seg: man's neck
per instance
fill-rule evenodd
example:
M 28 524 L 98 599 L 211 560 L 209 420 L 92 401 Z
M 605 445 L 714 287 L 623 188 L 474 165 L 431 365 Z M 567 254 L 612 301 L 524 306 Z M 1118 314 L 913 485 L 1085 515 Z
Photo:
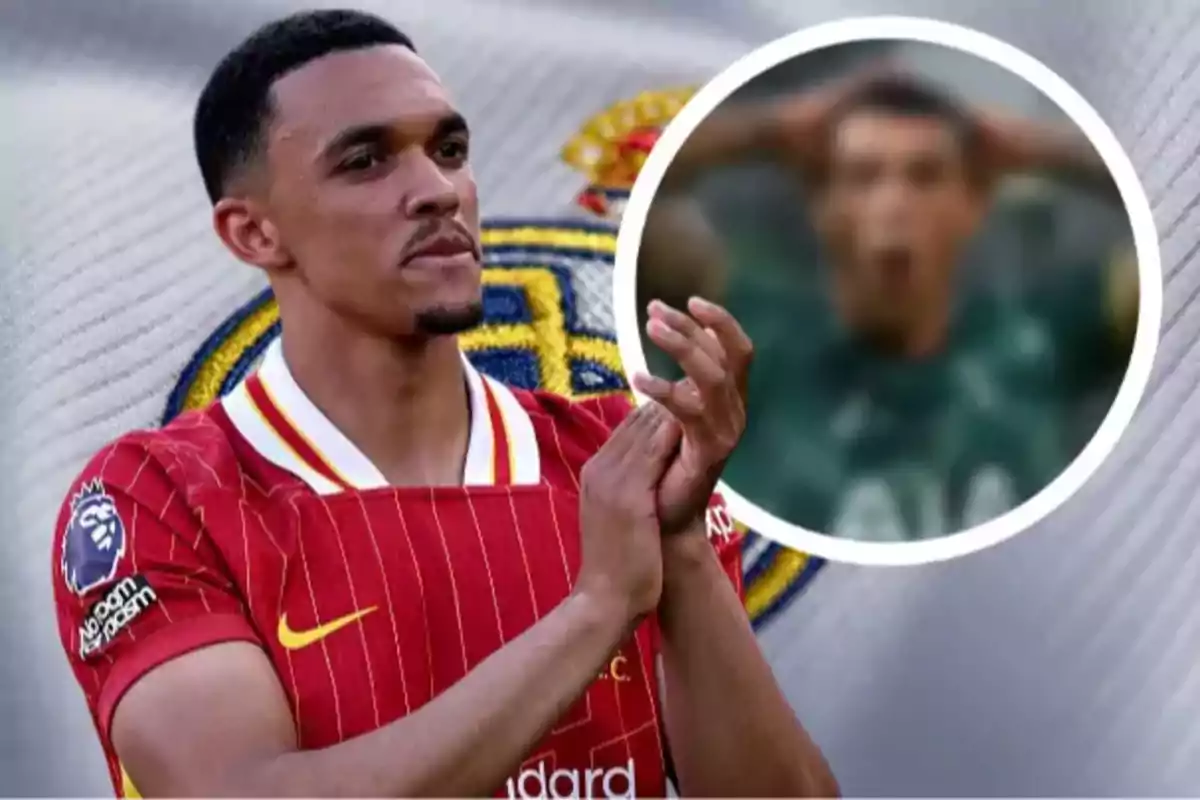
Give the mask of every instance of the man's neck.
M 405 342 L 380 338 L 339 324 L 286 327 L 283 336 L 283 353 L 290 372 L 311 401 L 379 470 L 392 486 L 455 485 L 461 483 L 469 438 L 470 422 L 469 398 L 462 359 L 455 336 L 443 336 Z
M 891 357 L 909 360 L 923 360 L 938 355 L 947 344 L 954 315 L 953 300 L 949 289 L 942 295 L 927 299 L 919 313 L 914 313 L 910 319 L 886 328 L 877 328 L 864 322 L 857 312 L 853 294 L 845 287 L 834 286 L 835 307 L 842 322 L 855 338 L 860 338 L 881 352 Z
M 905 361 L 920 361 L 935 357 L 947 346 L 949 334 L 950 314 L 935 313 L 928 316 L 924 316 L 907 325 L 887 328 L 876 328 L 856 322 L 848 315 L 842 315 L 842 322 L 852 339 L 858 340 L 881 355 Z
M 948 338 L 950 319 L 948 309 L 940 309 L 935 312 L 920 315 L 916 321 L 901 332 L 897 339 L 897 355 L 906 359 L 918 361 L 936 356 L 945 348 Z

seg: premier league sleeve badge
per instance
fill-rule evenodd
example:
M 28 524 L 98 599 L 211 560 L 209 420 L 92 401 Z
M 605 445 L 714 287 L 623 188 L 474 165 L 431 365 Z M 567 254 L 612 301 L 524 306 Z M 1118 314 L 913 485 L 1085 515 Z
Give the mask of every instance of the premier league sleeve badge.
M 62 561 L 62 573 L 69 589 L 80 597 L 113 579 L 126 548 L 126 531 L 113 497 L 105 491 L 103 484 L 97 479 L 84 484 L 71 500 L 70 515 L 63 540 Z

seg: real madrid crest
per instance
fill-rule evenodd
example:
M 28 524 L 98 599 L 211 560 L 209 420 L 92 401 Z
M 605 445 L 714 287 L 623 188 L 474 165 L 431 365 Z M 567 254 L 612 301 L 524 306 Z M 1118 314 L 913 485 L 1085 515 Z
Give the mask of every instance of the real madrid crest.
M 627 391 L 614 334 L 611 305 L 611 284 L 617 225 L 636 177 L 662 129 L 694 94 L 690 87 L 645 93 L 613 105 L 586 122 L 560 153 L 562 160 L 582 173 L 588 182 L 575 201 L 592 218 L 583 222 L 547 219 L 485 221 L 482 232 L 484 324 L 459 338 L 464 351 L 478 369 L 517 388 L 549 390 L 572 398 Z M 168 399 L 163 424 L 187 411 L 204 407 L 225 395 L 255 368 L 262 354 L 280 332 L 278 310 L 268 289 L 232 313 L 202 344 L 185 368 Z M 748 610 L 757 627 L 786 606 L 806 586 L 821 562 L 752 534 L 745 537 L 745 581 Z

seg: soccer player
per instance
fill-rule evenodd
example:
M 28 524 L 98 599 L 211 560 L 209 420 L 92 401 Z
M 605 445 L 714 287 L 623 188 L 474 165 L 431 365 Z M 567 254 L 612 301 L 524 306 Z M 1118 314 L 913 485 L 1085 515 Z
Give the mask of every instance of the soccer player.
M 693 134 L 669 169 L 662 196 L 677 204 L 697 179 L 718 166 L 767 159 L 799 178 L 830 268 L 823 272 L 829 288 L 813 303 L 779 288 L 801 280 L 794 268 L 759 293 L 732 269 L 726 305 L 746 319 L 760 351 L 750 382 L 754 414 L 725 474 L 730 484 L 788 521 L 840 537 L 868 541 L 907 541 L 949 534 L 996 517 L 1042 489 L 1065 468 L 1080 448 L 1071 438 L 1081 405 L 1097 394 L 1108 397 L 1128 362 L 1138 309 L 1137 264 L 1126 256 L 1105 264 L 1040 266 L 1024 276 L 1026 289 L 1007 297 L 958 281 L 959 268 L 990 207 L 997 183 L 1009 174 L 1032 173 L 1070 185 L 1120 209 L 1120 197 L 1102 160 L 1077 132 L 968 109 L 923 81 L 884 68 L 799 95 L 745 104 L 714 114 Z M 729 258 L 749 272 L 764 264 L 765 252 L 729 239 Z
M 479 217 L 466 122 L 406 36 L 379 18 L 344 10 L 293 15 L 259 30 L 217 65 L 195 114 L 195 145 L 218 236 L 234 255 L 267 273 L 283 318 L 282 344 L 266 353 L 261 368 L 221 402 L 161 429 L 124 435 L 93 458 L 71 490 L 57 528 L 54 586 L 63 646 L 90 706 L 119 794 L 219 796 L 663 796 L 672 767 L 682 793 L 713 795 L 832 795 L 837 788 L 818 751 L 796 720 L 760 653 L 738 596 L 737 541 L 711 489 L 744 424 L 743 392 L 751 345 L 727 311 L 698 300 L 686 312 L 657 306 L 648 327 L 690 377 L 678 383 L 639 379 L 658 400 L 634 412 L 619 398 L 579 402 L 511 389 L 471 369 L 454 336 L 481 321 Z

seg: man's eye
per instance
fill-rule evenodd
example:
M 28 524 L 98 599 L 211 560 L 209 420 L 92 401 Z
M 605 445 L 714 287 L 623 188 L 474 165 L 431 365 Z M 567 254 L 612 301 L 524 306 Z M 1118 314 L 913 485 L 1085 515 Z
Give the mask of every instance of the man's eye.
M 912 166 L 910 170 L 912 181 L 918 186 L 922 188 L 927 188 L 940 182 L 944 175 L 946 170 L 940 164 L 932 162 L 920 162 Z
M 854 164 L 846 167 L 842 172 L 842 178 L 846 185 L 855 188 L 865 188 L 870 186 L 878 180 L 881 171 L 873 164 Z
M 341 171 L 354 172 L 369 170 L 377 166 L 382 163 L 382 159 L 376 153 L 368 151 L 360 151 L 349 155 L 340 162 L 339 167 Z
M 440 158 L 451 161 L 461 161 L 466 159 L 468 154 L 468 146 L 466 142 L 461 140 L 449 140 L 438 144 L 437 153 Z

